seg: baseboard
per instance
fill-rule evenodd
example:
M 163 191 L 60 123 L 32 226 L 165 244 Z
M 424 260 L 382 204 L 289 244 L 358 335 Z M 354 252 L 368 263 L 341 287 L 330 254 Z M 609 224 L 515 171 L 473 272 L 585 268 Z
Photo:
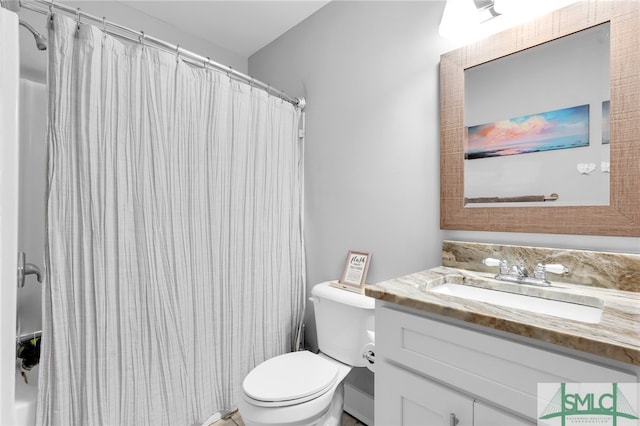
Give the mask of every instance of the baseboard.
M 353 386 L 349 383 L 344 383 L 345 391 L 344 410 L 352 416 L 368 426 L 374 426 L 374 397 Z

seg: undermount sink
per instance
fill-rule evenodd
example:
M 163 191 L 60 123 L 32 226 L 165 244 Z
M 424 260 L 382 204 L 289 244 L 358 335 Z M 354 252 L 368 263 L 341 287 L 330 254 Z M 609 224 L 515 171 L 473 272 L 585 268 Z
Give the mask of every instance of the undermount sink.
M 453 283 L 444 283 L 428 289 L 432 292 L 459 298 L 498 305 L 504 307 L 536 313 L 549 315 L 566 319 L 588 323 L 599 323 L 602 312 L 602 303 L 600 307 L 534 296 L 514 293 L 469 285 Z

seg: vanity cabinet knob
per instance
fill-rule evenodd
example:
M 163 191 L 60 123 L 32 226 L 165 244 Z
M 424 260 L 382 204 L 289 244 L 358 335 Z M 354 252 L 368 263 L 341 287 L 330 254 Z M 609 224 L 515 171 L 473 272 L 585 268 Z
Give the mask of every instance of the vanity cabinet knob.
M 450 416 L 450 426 L 456 426 L 459 422 L 459 418 L 458 420 L 455 414 L 456 413 L 451 413 Z

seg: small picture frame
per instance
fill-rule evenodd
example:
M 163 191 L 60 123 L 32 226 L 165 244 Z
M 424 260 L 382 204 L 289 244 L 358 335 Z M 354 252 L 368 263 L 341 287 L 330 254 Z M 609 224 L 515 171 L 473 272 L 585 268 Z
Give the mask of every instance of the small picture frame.
M 362 293 L 364 290 L 365 282 L 371 258 L 371 253 L 366 251 L 349 250 L 346 260 L 346 262 L 342 276 L 338 283 L 338 287 L 348 290 Z

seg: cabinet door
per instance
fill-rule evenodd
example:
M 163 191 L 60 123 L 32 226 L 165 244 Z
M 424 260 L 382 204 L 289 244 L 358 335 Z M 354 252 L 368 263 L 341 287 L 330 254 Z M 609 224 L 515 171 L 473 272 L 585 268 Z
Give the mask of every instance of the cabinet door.
M 578 359 L 562 354 L 512 341 L 503 337 L 494 336 L 410 313 L 385 305 L 381 306 L 378 300 L 375 313 L 376 331 L 376 360 L 386 359 L 446 385 L 500 406 L 506 407 L 526 418 L 535 419 L 537 414 L 537 383 L 548 383 L 579 382 L 586 383 L 635 383 L 639 376 L 631 368 L 627 371 Z
M 474 401 L 474 426 L 531 426 L 535 424 L 525 420 L 502 411 L 477 401 Z
M 376 387 L 375 420 L 376 426 L 454 426 L 473 426 L 473 399 L 430 381 L 422 376 L 413 373 L 383 361 L 377 364 L 375 376 Z

